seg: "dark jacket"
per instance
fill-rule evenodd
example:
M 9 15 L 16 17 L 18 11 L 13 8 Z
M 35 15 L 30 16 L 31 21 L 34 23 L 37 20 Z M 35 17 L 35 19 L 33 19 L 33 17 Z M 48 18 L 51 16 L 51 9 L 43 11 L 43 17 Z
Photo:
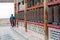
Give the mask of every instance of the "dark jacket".
M 15 19 L 16 18 L 12 15 L 10 18 L 10 21 L 14 21 Z

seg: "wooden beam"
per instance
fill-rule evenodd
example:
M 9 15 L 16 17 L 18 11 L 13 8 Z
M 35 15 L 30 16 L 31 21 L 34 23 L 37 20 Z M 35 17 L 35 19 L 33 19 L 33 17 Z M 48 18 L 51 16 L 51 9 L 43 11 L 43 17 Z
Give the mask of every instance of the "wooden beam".
M 17 9 L 16 12 L 17 10 L 16 15 L 16 25 L 18 28 L 18 16 L 19 10 L 18 12 L 19 8 L 18 1 L 20 0 L 17 0 L 17 4 L 16 2 L 17 6 L 16 4 Z
M 48 40 L 48 28 L 47 24 L 48 20 L 47 11 L 47 1 L 49 0 L 44 0 L 44 30 L 45 36 L 45 40 Z
M 15 15 L 15 26 L 19 27 L 18 26 L 18 17 L 17 19 L 18 15 L 18 9 L 19 11 L 18 4 L 18 0 L 14 0 L 14 4 L 15 8 L 14 7 Z
M 18 14 L 20 9 L 19 5 L 20 7 L 20 3 L 19 0 L 17 0 L 17 8 L 16 19 L 16 24 L 18 28 Z
M 16 25 L 16 0 L 14 0 L 14 10 L 15 22 L 15 27 Z
M 24 13 L 24 24 L 25 30 L 27 33 L 27 25 L 26 16 L 26 12 L 27 4 L 27 0 L 24 0 L 24 6 L 25 4 Z

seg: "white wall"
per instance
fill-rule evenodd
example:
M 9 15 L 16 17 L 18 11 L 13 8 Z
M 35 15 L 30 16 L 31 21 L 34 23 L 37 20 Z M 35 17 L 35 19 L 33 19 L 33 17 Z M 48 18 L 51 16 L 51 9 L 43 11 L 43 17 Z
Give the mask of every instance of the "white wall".
M 0 3 L 0 19 L 3 18 L 9 18 L 11 14 L 14 14 L 14 3 Z
M 22 4 L 22 0 L 20 0 L 21 3 L 19 7 L 20 7 L 20 10 L 24 10 L 25 5 Z

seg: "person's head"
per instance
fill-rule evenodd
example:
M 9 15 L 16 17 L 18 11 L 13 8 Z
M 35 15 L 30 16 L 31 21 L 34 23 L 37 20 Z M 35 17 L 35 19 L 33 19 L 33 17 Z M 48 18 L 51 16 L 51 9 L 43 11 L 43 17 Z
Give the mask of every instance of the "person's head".
M 13 16 L 13 14 L 10 15 Z

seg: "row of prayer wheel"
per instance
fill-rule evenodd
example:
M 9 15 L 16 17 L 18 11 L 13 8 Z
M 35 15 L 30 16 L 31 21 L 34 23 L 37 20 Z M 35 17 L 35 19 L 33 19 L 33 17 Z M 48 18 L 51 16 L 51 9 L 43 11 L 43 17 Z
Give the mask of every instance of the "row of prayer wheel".
M 48 16 L 48 24 L 59 25 L 60 25 L 60 6 L 58 5 L 50 5 L 52 6 L 48 6 L 47 10 Z M 41 23 L 44 23 L 44 8 L 42 6 L 41 8 L 37 8 L 32 10 L 27 10 L 26 15 L 27 22 L 28 21 Z M 24 20 L 24 11 L 20 11 L 18 14 L 18 19 L 20 20 Z

